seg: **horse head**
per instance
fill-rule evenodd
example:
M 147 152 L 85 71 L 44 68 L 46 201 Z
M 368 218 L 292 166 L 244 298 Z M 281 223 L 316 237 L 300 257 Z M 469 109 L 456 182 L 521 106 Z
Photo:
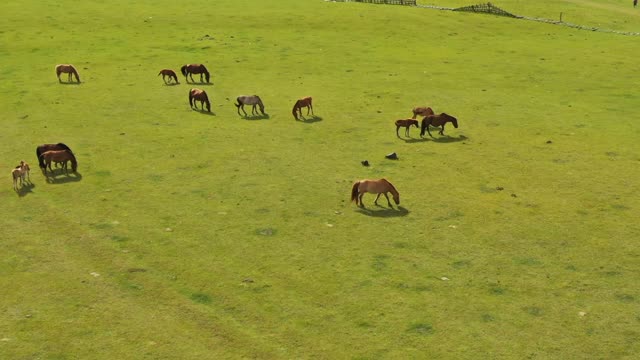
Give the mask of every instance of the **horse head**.
M 454 117 L 447 114 L 444 115 L 448 118 L 446 119 L 451 122 L 455 128 L 459 128 L 458 127 L 457 119 Z

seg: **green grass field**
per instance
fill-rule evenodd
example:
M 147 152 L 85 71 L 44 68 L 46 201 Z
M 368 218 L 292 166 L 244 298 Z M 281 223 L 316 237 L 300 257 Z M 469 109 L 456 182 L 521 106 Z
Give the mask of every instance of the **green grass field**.
M 3 252 L 0 258 L 0 359 L 302 359 L 632 359 L 640 352 L 640 228 L 638 224 L 640 161 L 637 66 L 638 38 L 500 17 L 406 7 L 303 0 L 258 1 L 48 2 L 11 0 L 0 4 L 0 105 L 2 120 L 0 164 L 6 176 L 0 192 Z M 554 18 L 563 11 L 566 21 L 622 31 L 640 31 L 639 12 L 629 1 L 504 1 L 493 4 L 519 15 Z M 414 127 L 410 139 L 396 137 L 394 120 L 411 116 L 411 108 L 420 104 L 457 117 L 461 127 L 422 140 Z M 78 174 L 47 180 L 37 168 L 36 145 L 63 141 L 73 149 L 79 161 Z M 372 194 L 364 195 L 365 210 L 348 202 L 352 183 L 362 178 L 388 178 L 402 194 L 400 207 L 374 206 Z M 202 62 L 211 70 L 213 85 L 188 85 L 180 74 L 180 85 L 165 86 L 157 71 Z M 266 106 L 267 119 L 246 119 L 238 115 L 232 101 L 240 94 L 259 94 Z M 290 111 L 296 98 L 313 95 L 316 119 L 296 123 Z M 205 88 L 212 101 L 212 115 L 189 109 L 188 89 Z M 9 172 L 22 159 L 30 163 L 32 184 L 14 192 Z M 81 85 L 58 84 L 53 67 L 58 63 L 73 63 L 80 71 Z M 461 1 L 420 2 L 451 7 L 474 4 Z M 383 157 L 397 151 L 397 162 Z

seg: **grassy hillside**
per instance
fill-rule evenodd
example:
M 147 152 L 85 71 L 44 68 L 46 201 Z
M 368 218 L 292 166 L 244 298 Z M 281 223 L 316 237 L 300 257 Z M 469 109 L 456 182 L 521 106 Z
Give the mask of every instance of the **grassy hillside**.
M 639 157 L 636 82 L 637 38 L 504 18 L 404 7 L 316 1 L 225 1 L 203 2 L 4 2 L 0 22 L 2 141 L 0 163 L 7 173 L 6 184 L 0 191 L 4 252 L 0 262 L 0 306 L 0 358 L 21 359 L 418 358 L 630 358 L 640 351 L 637 226 Z M 444 136 L 422 139 L 414 127 L 409 139 L 396 137 L 393 120 L 410 116 L 415 105 L 426 105 L 459 118 L 459 129 L 447 125 Z M 79 159 L 79 173 L 46 179 L 36 167 L 35 146 L 58 141 L 70 145 Z M 387 177 L 401 192 L 400 207 L 373 206 L 374 195 L 365 195 L 366 210 L 349 203 L 350 188 L 355 179 Z M 165 86 L 157 71 L 200 61 L 212 71 L 212 85 L 186 84 Z M 242 118 L 231 103 L 241 94 L 259 94 L 266 105 L 267 118 Z M 14 193 L 8 173 L 22 158 L 32 164 L 31 184 Z M 204 88 L 212 100 L 212 115 L 190 110 L 186 94 L 191 87 Z M 295 99 L 312 94 L 316 118 L 296 123 L 290 111 Z M 81 85 L 58 84 L 53 68 L 57 63 L 73 63 L 80 71 Z M 599 1 L 602 17 L 611 21 L 631 4 Z M 515 14 L 546 16 L 540 9 L 563 9 L 565 2 L 543 1 Z M 580 2 L 580 10 L 594 10 L 594 3 Z M 383 157 L 397 151 L 397 162 Z

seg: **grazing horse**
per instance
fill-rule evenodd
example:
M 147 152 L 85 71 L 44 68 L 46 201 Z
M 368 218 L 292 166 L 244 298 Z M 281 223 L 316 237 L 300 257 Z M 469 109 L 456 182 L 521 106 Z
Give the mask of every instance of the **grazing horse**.
M 429 107 L 416 107 L 412 109 L 413 114 L 412 118 L 415 119 L 416 119 L 417 115 L 426 116 L 435 114 L 433 110 Z
M 158 76 L 162 75 L 163 80 L 165 83 L 166 84 L 170 83 L 172 79 L 174 80 L 175 84 L 179 84 L 179 82 L 176 74 L 173 70 L 169 69 L 164 69 L 159 72 Z M 169 78 L 169 82 L 164 78 L 167 77 Z
M 52 150 L 66 150 L 70 152 L 72 152 L 71 150 L 66 144 L 62 143 L 59 143 L 55 144 L 45 144 L 41 145 L 36 148 L 36 152 L 39 163 L 39 167 L 43 169 L 45 168 L 45 164 L 43 159 L 41 158 L 41 154 L 42 154 L 47 151 Z
M 203 83 L 203 74 L 207 83 L 211 82 L 210 81 L 210 73 L 203 64 L 189 64 L 181 66 L 181 72 L 185 77 L 188 84 L 190 76 L 192 84 L 194 82 L 192 74 L 200 74 L 200 82 Z
M 421 132 L 420 136 L 423 137 L 425 130 L 429 133 L 429 136 L 433 137 L 429 130 L 429 126 L 438 127 L 440 126 L 441 128 L 439 132 L 440 135 L 444 135 L 443 130 L 444 132 L 444 127 L 447 122 L 451 122 L 455 128 L 458 128 L 458 124 L 456 118 L 445 113 L 442 113 L 438 115 L 430 115 L 423 118 L 421 125 Z
M 30 169 L 28 164 L 26 162 L 22 161 L 20 163 L 16 168 L 12 169 L 13 186 L 16 191 L 18 190 L 18 185 L 17 187 L 18 179 L 20 180 L 20 187 L 22 187 L 24 181 L 25 182 L 26 182 L 25 177 L 27 178 L 30 183 L 29 173 Z
M 399 136 L 398 132 L 400 127 L 405 127 L 405 136 L 409 138 L 409 131 L 411 126 L 413 125 L 417 128 L 419 128 L 419 124 L 418 120 L 412 119 L 401 119 L 395 121 L 397 138 Z
M 47 173 L 46 168 L 48 167 L 53 174 L 53 170 L 51 167 L 51 162 L 62 163 L 66 173 L 68 173 L 66 165 L 66 161 L 70 161 L 72 166 L 72 171 L 75 173 L 77 170 L 77 161 L 73 153 L 67 150 L 50 150 L 41 154 L 40 156 L 45 163 L 44 172 L 46 177 Z
M 352 187 L 351 197 L 351 201 L 355 201 L 360 207 L 364 207 L 362 200 L 364 193 L 368 192 L 377 194 L 376 198 L 374 202 L 377 206 L 377 202 L 381 194 L 384 194 L 388 202 L 389 207 L 393 207 L 386 193 L 391 192 L 395 203 L 398 205 L 400 204 L 400 197 L 398 192 L 390 182 L 383 178 L 382 179 L 374 180 L 365 179 L 355 182 Z
M 234 103 L 237 109 L 239 116 L 241 108 L 246 118 L 247 114 L 244 109 L 244 105 L 252 105 L 252 115 L 259 115 L 256 109 L 256 105 L 260 107 L 260 112 L 265 116 L 264 106 L 259 96 L 255 95 L 247 96 L 249 95 L 242 95 L 237 98 L 238 105 Z
M 298 115 L 298 111 L 300 115 L 304 119 L 302 115 L 302 111 L 301 109 L 305 107 L 307 108 L 307 115 L 309 115 L 309 111 L 311 111 L 311 114 L 314 115 L 313 112 L 312 101 L 312 97 L 305 97 L 296 101 L 296 102 L 293 107 L 292 112 L 293 115 L 296 120 L 299 120 Z
M 204 110 L 204 106 L 206 103 L 207 111 L 211 113 L 211 105 L 207 93 L 203 90 L 195 88 L 191 88 L 189 94 L 189 102 L 191 107 L 197 110 L 197 106 L 196 101 L 200 101 L 202 110 Z
M 68 83 L 72 82 L 73 76 L 74 74 L 78 83 L 80 83 L 79 75 L 77 71 L 73 65 L 69 64 L 59 64 L 55 66 L 56 73 L 60 83 L 62 83 L 60 76 L 61 73 L 67 73 L 68 75 Z

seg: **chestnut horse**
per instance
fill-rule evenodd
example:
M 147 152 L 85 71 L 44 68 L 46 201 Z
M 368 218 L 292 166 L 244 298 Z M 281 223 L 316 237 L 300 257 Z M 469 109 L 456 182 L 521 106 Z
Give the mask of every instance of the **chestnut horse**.
M 352 187 L 351 197 L 351 201 L 355 201 L 360 207 L 364 207 L 362 200 L 364 193 L 368 192 L 377 194 L 376 198 L 374 202 L 377 206 L 377 202 L 381 194 L 384 194 L 388 202 L 389 207 L 393 207 L 387 194 L 387 193 L 391 192 L 395 203 L 398 205 L 400 204 L 400 197 L 398 192 L 394 186 L 384 178 L 375 180 L 365 179 L 355 182 Z
M 451 122 L 455 128 L 458 128 L 458 124 L 456 118 L 445 113 L 442 113 L 438 115 L 430 115 L 423 118 L 421 125 L 421 132 L 420 136 L 423 137 L 425 130 L 429 133 L 429 136 L 433 137 L 429 130 L 429 126 L 437 127 L 441 127 L 439 134 L 444 135 L 443 130 L 444 132 L 444 127 L 447 122 Z
M 179 82 L 176 74 L 173 70 L 169 69 L 164 69 L 159 72 L 158 76 L 161 75 L 165 84 L 168 84 L 167 80 L 164 78 L 167 77 L 169 78 L 169 84 L 173 78 L 175 84 L 179 84 Z
M 28 164 L 26 162 L 22 161 L 21 160 L 20 165 L 19 165 L 15 168 L 12 170 L 11 175 L 12 174 L 14 190 L 18 191 L 18 185 L 17 187 L 18 179 L 20 180 L 20 185 L 22 188 L 23 182 L 26 182 L 25 177 L 27 178 L 30 183 L 29 173 L 30 169 Z
M 41 154 L 47 151 L 52 150 L 66 150 L 70 152 L 72 152 L 71 150 L 66 144 L 62 143 L 58 143 L 56 144 L 45 144 L 41 145 L 36 148 L 36 152 L 39 163 L 40 168 L 43 169 L 45 168 L 45 164 L 43 159 L 41 158 Z
M 312 101 L 312 97 L 305 97 L 298 100 L 297 100 L 293 107 L 292 112 L 293 115 L 296 120 L 299 120 L 298 115 L 298 111 L 300 115 L 304 119 L 302 115 L 302 111 L 301 109 L 306 107 L 307 109 L 307 115 L 309 115 L 309 111 L 311 111 L 311 114 L 314 115 L 313 112 Z
M 405 127 L 405 136 L 409 138 L 409 131 L 411 126 L 416 126 L 414 127 L 419 128 L 419 124 L 418 120 L 412 119 L 401 119 L 395 121 L 397 138 L 399 136 L 398 132 L 400 127 Z
M 65 169 L 65 172 L 68 173 L 66 165 L 66 161 L 70 161 L 72 166 L 72 171 L 75 173 L 77 170 L 77 161 L 74 155 L 71 151 L 65 150 L 50 150 L 45 152 L 40 155 L 45 164 L 44 171 L 46 177 L 47 173 L 47 166 L 53 174 L 53 170 L 51 167 L 51 162 L 61 163 L 63 164 L 62 168 Z
M 62 83 L 60 76 L 61 73 L 67 73 L 68 75 L 68 82 L 71 83 L 73 78 L 74 74 L 78 83 L 80 83 L 79 75 L 77 71 L 73 65 L 69 64 L 59 64 L 55 66 L 56 73 L 60 83 Z
M 190 77 L 193 84 L 194 82 L 192 74 L 200 74 L 200 82 L 203 83 L 203 74 L 207 83 L 211 82 L 210 81 L 210 74 L 206 67 L 202 64 L 189 64 L 181 66 L 181 72 L 185 77 L 188 84 Z
M 207 111 L 211 113 L 211 105 L 207 93 L 203 90 L 195 88 L 191 88 L 189 94 L 189 102 L 191 107 L 197 110 L 197 106 L 196 101 L 200 101 L 202 110 L 204 110 L 204 106 L 206 103 Z
M 249 95 L 240 95 L 237 99 L 238 104 L 233 103 L 237 108 L 238 113 L 240 116 L 240 109 L 244 112 L 246 118 L 247 114 L 244 109 L 244 105 L 252 105 L 252 115 L 259 115 L 256 109 L 256 106 L 259 106 L 261 114 L 265 115 L 264 106 L 259 96 L 255 95 L 247 96 Z
M 433 110 L 429 107 L 414 107 L 412 111 L 413 113 L 412 119 L 416 119 L 417 115 L 426 116 L 435 114 Z

